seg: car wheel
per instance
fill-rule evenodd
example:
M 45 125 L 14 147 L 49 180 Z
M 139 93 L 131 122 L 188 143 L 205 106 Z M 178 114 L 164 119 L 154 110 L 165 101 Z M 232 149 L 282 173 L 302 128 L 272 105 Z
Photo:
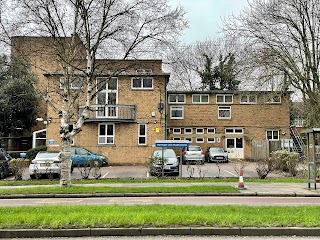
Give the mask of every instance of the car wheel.
M 31 175 L 30 176 L 31 179 L 35 179 L 35 175 L 33 174 Z
M 4 179 L 5 177 L 4 169 L 2 167 L 0 170 L 0 179 Z
M 73 172 L 74 168 L 75 167 L 71 166 L 71 174 Z

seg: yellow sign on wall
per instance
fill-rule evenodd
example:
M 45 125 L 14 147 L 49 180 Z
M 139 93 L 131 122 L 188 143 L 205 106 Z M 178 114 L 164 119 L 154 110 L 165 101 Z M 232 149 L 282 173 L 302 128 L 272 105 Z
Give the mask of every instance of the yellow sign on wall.
M 159 133 L 160 131 L 161 130 L 157 127 L 156 129 L 156 133 Z

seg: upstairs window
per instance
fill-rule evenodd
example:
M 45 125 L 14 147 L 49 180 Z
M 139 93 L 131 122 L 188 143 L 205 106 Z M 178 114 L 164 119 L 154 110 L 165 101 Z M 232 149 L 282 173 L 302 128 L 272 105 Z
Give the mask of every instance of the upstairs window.
M 281 103 L 281 96 L 279 95 L 267 96 L 266 94 L 265 99 L 265 103 Z
M 243 128 L 226 128 L 225 131 L 226 134 L 243 134 L 244 132 Z
M 152 69 L 137 69 L 136 72 L 139 73 L 152 73 Z
M 183 119 L 184 117 L 184 110 L 183 106 L 171 106 L 170 109 L 170 118 L 173 119 Z
M 256 104 L 257 102 L 257 96 L 255 95 L 241 95 L 240 98 L 240 103 L 243 104 Z
M 218 109 L 218 119 L 231 119 L 231 107 L 229 106 L 219 106 Z
M 205 103 L 203 104 L 209 103 L 209 95 L 207 94 L 193 94 L 192 97 L 192 103 Z
M 83 79 L 79 77 L 70 77 L 69 80 L 69 85 L 70 89 L 80 89 L 82 85 L 83 81 Z M 62 89 L 64 87 L 65 79 L 66 78 L 62 77 L 60 79 L 60 88 Z
M 136 78 L 132 78 L 132 89 L 153 89 L 153 78 L 145 77 L 134 77 Z
M 216 95 L 216 103 L 222 104 L 224 103 L 229 104 L 233 103 L 233 95 L 224 95 L 220 94 L 222 95 Z
M 168 98 L 168 102 L 172 104 L 173 103 L 185 103 L 185 94 L 169 94 Z

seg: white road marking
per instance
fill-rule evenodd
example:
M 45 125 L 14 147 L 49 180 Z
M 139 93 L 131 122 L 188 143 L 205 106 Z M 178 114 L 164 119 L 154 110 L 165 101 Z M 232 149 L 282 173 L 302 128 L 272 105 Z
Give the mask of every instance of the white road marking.
M 101 177 L 104 178 L 111 172 L 108 172 Z
M 226 170 L 223 170 L 226 172 L 236 177 L 239 177 L 237 175 L 233 173 Z
M 36 203 L 44 204 L 48 204 L 63 203 L 77 203 L 82 202 L 82 200 L 78 200 L 80 199 L 76 200 L 74 199 L 70 200 L 66 200 L 56 199 L 58 200 L 52 199 L 44 199 L 40 201 L 36 201 Z

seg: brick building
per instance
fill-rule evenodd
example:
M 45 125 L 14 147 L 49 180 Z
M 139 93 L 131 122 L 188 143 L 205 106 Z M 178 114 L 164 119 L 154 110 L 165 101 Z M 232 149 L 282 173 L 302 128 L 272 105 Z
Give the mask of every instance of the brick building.
M 168 91 L 168 125 L 169 139 L 176 140 L 189 140 L 192 145 L 200 145 L 204 151 L 211 146 L 219 146 L 228 151 L 229 158 L 241 158 L 250 159 L 254 158 L 252 150 L 254 143 L 264 144 L 271 141 L 279 142 L 283 139 L 290 139 L 290 93 L 283 94 L 271 92 L 243 91 L 196 91 L 188 92 Z
M 145 164 L 153 149 L 155 141 L 161 139 L 188 140 L 193 144 L 200 145 L 204 150 L 210 146 L 221 146 L 227 150 L 230 158 L 252 158 L 252 145 L 255 140 L 278 141 L 282 139 L 290 139 L 290 94 L 275 94 L 270 92 L 212 91 L 195 91 L 189 92 L 167 91 L 167 85 L 170 75 L 162 71 L 162 60 L 118 60 L 98 59 L 96 82 L 100 87 L 99 92 L 91 105 L 92 112 L 85 122 L 80 133 L 74 138 L 73 145 L 84 147 L 93 152 L 107 156 L 111 164 Z M 33 72 L 38 76 L 38 88 L 43 92 L 49 93 L 51 98 L 57 102 L 61 101 L 59 94 L 60 84 L 64 82 L 59 64 L 56 60 L 56 55 L 51 38 L 41 37 L 12 37 L 13 54 L 21 54 L 31 62 Z M 34 129 L 33 138 L 33 146 L 46 144 L 49 150 L 60 150 L 61 144 L 59 132 L 60 122 L 58 114 L 41 99 L 41 107 L 38 119 L 44 120 Z M 83 68 L 85 55 L 80 43 L 77 52 L 77 60 L 79 64 L 79 68 Z M 81 112 L 85 99 L 78 98 L 75 113 Z M 74 81 L 71 87 L 75 90 L 81 90 L 81 81 Z M 111 78 L 108 82 L 102 86 L 98 83 L 105 78 Z

